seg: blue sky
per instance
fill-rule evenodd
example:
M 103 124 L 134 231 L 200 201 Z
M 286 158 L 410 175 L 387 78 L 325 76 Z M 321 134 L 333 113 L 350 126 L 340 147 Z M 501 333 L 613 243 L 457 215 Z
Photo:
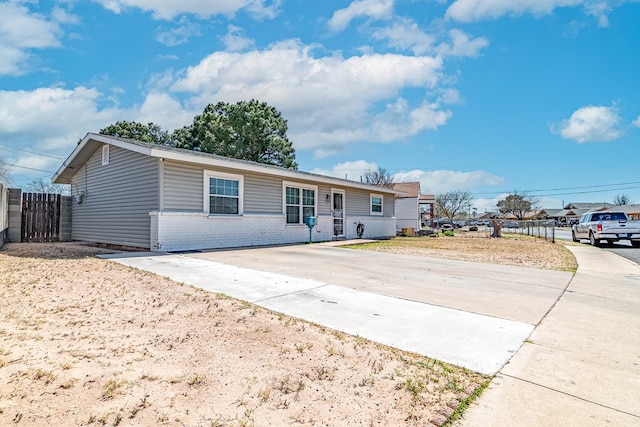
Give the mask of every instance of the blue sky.
M 0 1 L 0 155 L 9 166 L 13 186 L 24 186 L 36 178 L 49 179 L 82 137 L 119 120 L 153 122 L 170 131 L 188 124 L 209 103 L 257 99 L 275 106 L 287 120 L 300 169 L 358 180 L 366 170 L 384 167 L 399 181 L 421 181 L 422 192 L 470 191 L 478 211 L 494 210 L 496 201 L 517 190 L 539 198 L 543 208 L 560 208 L 562 203 L 611 201 L 620 193 L 640 204 L 640 0 L 374 0 L 338 1 L 284 0 L 106 0 Z

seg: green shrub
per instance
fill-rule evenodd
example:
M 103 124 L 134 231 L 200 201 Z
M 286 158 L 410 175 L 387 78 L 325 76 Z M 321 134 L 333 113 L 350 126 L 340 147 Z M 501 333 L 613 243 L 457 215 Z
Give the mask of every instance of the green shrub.
M 454 231 L 452 230 L 445 230 L 443 233 L 444 236 L 449 237 L 453 237 L 454 235 Z

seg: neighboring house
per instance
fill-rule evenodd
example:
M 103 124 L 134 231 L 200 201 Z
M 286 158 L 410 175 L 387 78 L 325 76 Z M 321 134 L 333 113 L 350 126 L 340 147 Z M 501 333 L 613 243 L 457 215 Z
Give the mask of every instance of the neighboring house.
M 204 153 L 89 133 L 78 145 L 53 177 L 53 183 L 70 184 L 74 201 L 72 211 L 72 239 L 144 248 L 156 251 L 177 251 L 304 242 L 309 240 L 309 230 L 303 221 L 306 216 L 316 216 L 317 224 L 312 233 L 313 241 L 356 238 L 361 230 L 364 238 L 387 238 L 395 236 L 394 190 L 356 182 Z
M 570 203 L 566 205 L 560 210 L 548 212 L 548 217 L 560 221 L 569 223 L 573 221 L 577 221 L 584 213 L 597 210 L 601 210 L 610 208 L 614 205 L 604 202 L 597 203 Z
M 613 206 L 608 209 L 610 210 L 621 211 L 626 213 L 629 218 L 633 220 L 640 220 L 640 205 L 636 204 L 632 205 L 623 205 Z
M 392 188 L 401 193 L 395 195 L 395 206 L 396 228 L 399 233 L 402 229 L 411 228 L 415 230 L 420 230 L 423 222 L 431 226 L 433 222 L 433 213 L 434 195 L 424 195 L 420 193 L 420 182 L 406 182 L 404 183 L 394 183 Z
M 406 183 L 393 183 L 392 189 L 402 193 L 396 194 L 394 199 L 396 222 L 396 231 L 400 231 L 403 229 L 408 229 L 421 230 L 421 216 L 419 200 L 420 196 L 420 182 L 408 182 Z
M 421 194 L 419 198 L 419 203 L 420 207 L 422 224 L 430 227 L 434 227 L 435 207 L 435 195 L 431 194 Z

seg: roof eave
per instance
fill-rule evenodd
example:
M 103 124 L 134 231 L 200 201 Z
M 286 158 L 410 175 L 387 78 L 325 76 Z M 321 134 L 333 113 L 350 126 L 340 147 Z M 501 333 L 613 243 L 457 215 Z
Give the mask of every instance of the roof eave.
M 393 189 L 321 175 L 241 160 L 229 159 L 219 156 L 199 156 L 186 150 L 180 152 L 175 149 L 168 149 L 160 145 L 147 144 L 136 141 L 131 141 L 100 134 L 88 133 L 63 163 L 52 178 L 53 183 L 70 184 L 72 177 L 96 150 L 103 144 L 109 144 L 152 157 L 198 164 L 205 166 L 238 169 L 296 180 L 304 179 L 336 186 L 345 186 L 396 195 L 406 194 Z

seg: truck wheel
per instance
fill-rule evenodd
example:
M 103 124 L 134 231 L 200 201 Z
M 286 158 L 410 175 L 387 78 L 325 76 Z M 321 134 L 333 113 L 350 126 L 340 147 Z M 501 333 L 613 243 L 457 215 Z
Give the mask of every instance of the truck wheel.
M 600 240 L 595 238 L 594 234 L 591 232 L 589 235 L 590 244 L 593 246 L 598 247 L 600 244 Z
M 632 246 L 635 248 L 640 248 L 640 241 L 634 241 L 636 240 L 632 241 L 631 242 Z
M 575 242 L 579 242 L 579 239 L 576 237 L 575 232 L 576 231 L 572 231 L 572 241 Z

